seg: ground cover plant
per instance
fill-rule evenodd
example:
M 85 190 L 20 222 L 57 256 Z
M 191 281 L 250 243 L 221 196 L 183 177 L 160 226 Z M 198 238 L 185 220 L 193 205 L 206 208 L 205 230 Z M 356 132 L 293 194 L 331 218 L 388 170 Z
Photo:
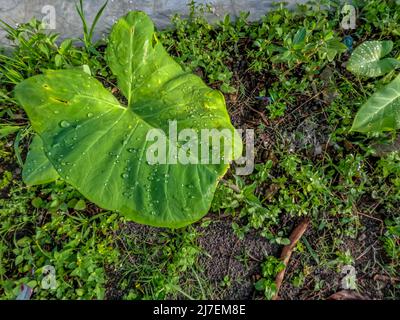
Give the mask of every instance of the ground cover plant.
M 93 30 L 85 22 L 84 42 L 74 38 L 58 41 L 58 36 L 45 33 L 39 22 L 34 20 L 19 26 L 2 25 L 14 45 L 13 50 L 0 53 L 0 292 L 1 299 L 227 299 L 272 299 L 278 294 L 281 299 L 326 299 L 344 290 L 355 297 L 379 299 L 399 299 L 400 271 L 400 162 L 398 130 L 398 80 L 400 5 L 395 1 L 352 1 L 357 10 L 356 29 L 342 29 L 342 6 L 334 2 L 302 5 L 290 10 L 280 3 L 258 21 L 250 22 L 245 12 L 236 19 L 226 17 L 216 24 L 210 24 L 205 18 L 208 8 L 191 1 L 189 18 L 172 17 L 172 28 L 156 31 L 157 38 L 183 70 L 197 75 L 209 86 L 224 93 L 230 120 L 236 129 L 255 129 L 255 170 L 250 176 L 239 176 L 229 169 L 216 189 L 208 215 L 192 225 L 176 229 L 157 228 L 131 222 L 111 207 L 96 204 L 74 184 L 65 179 L 55 179 L 59 174 L 51 169 L 45 177 L 29 167 L 34 161 L 48 165 L 46 158 L 35 159 L 33 150 L 41 151 L 42 143 L 37 137 L 37 129 L 18 102 L 14 88 L 30 77 L 39 77 L 49 69 L 54 74 L 77 71 L 100 82 L 105 94 L 112 94 L 125 104 L 127 93 L 106 57 L 110 40 L 92 41 Z M 309 224 L 294 248 L 281 285 L 277 287 L 275 279 L 284 267 L 280 255 L 283 248 L 289 244 L 293 229 L 306 219 Z M 374 50 L 373 59 L 357 61 L 360 50 Z M 371 117 L 371 108 L 379 106 L 385 116 Z

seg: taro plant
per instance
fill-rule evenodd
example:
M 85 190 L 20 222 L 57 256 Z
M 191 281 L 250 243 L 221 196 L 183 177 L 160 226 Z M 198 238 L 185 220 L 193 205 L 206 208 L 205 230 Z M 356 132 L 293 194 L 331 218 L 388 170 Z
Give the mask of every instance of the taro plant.
M 272 256 L 268 256 L 266 261 L 261 264 L 262 278 L 255 283 L 255 287 L 257 291 L 263 292 L 266 299 L 269 300 L 273 299 L 277 293 L 277 289 L 275 281 L 277 274 L 285 268 L 285 264 L 283 262 Z
M 400 74 L 392 82 L 372 95 L 358 112 L 353 123 L 352 130 L 360 132 L 378 132 L 396 130 L 400 128 Z M 393 49 L 393 41 L 367 41 L 355 49 L 347 65 L 347 69 L 358 76 L 369 77 L 378 77 L 394 71 L 395 69 L 400 67 L 400 61 L 397 59 L 386 57 Z
M 96 79 L 80 69 L 50 70 L 21 82 L 15 89 L 16 98 L 25 110 L 37 135 L 33 139 L 23 172 L 24 181 L 30 185 L 47 183 L 59 178 L 65 180 L 91 201 L 104 209 L 117 211 L 134 221 L 145 224 L 175 228 L 184 226 L 196 221 L 206 214 L 209 209 L 218 181 L 226 172 L 232 159 L 241 153 L 242 144 L 240 138 L 231 124 L 222 93 L 208 88 L 199 77 L 184 71 L 168 54 L 156 36 L 153 23 L 145 13 L 134 11 L 119 20 L 112 29 L 105 55 L 109 67 L 117 79 L 119 89 L 125 99 L 123 104 Z M 194 137 L 185 136 L 185 141 L 176 139 L 170 131 L 171 123 L 175 123 L 180 136 L 187 128 L 199 135 L 206 130 L 214 132 L 226 147 L 217 152 L 220 161 L 202 161 L 195 161 Z M 189 162 L 152 162 L 147 159 L 149 152 L 156 155 L 164 147 L 175 154 L 188 154 Z M 210 136 L 207 142 L 197 148 L 208 151 L 209 158 L 215 155 L 215 137 Z M 148 133 L 153 130 L 166 133 L 164 142 L 159 135 L 157 142 L 160 149 L 153 149 L 156 143 L 148 140 Z

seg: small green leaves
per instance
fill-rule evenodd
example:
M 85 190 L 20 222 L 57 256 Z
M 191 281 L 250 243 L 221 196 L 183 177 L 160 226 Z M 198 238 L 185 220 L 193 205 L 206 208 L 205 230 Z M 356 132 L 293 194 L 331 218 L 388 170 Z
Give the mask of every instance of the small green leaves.
M 356 116 L 352 127 L 352 131 L 365 132 L 379 132 L 400 129 L 400 74 L 388 85 L 371 96 L 367 102 L 361 107 Z
M 399 67 L 400 67 L 400 61 L 393 58 L 383 58 L 386 56 L 392 51 L 393 45 L 393 41 L 366 41 L 355 49 L 347 65 L 347 69 L 358 76 L 371 77 L 379 77 Z

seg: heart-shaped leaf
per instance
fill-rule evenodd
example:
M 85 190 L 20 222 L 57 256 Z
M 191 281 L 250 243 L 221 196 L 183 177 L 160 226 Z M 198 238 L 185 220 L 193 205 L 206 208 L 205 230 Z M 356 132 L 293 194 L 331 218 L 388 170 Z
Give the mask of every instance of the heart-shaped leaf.
M 383 58 L 392 51 L 393 45 L 393 41 L 366 41 L 355 49 L 347 65 L 347 69 L 356 75 L 368 77 L 376 77 L 381 76 L 399 67 L 400 67 L 400 61 L 393 58 Z
M 45 155 L 43 148 L 43 144 L 41 139 L 37 134 L 32 141 L 30 145 L 29 151 L 23 168 L 22 175 L 23 179 L 26 184 L 30 186 L 49 183 L 55 181 L 59 177 L 56 171 L 48 159 Z
M 356 116 L 352 127 L 352 131 L 365 132 L 379 132 L 400 129 L 400 74 L 388 85 L 371 96 L 367 102 L 361 107 Z
M 219 178 L 225 174 L 232 159 L 241 153 L 242 145 L 241 140 L 231 124 L 222 94 L 207 87 L 199 77 L 185 72 L 167 53 L 155 36 L 153 24 L 144 12 L 132 12 L 117 22 L 112 31 L 106 55 L 110 68 L 117 77 L 119 88 L 128 101 L 124 107 L 99 81 L 80 70 L 49 71 L 24 81 L 16 87 L 16 97 L 27 113 L 34 129 L 41 137 L 46 155 L 60 176 L 93 202 L 106 209 L 119 211 L 136 222 L 165 227 L 180 227 L 196 221 L 206 214 L 210 206 Z M 221 161 L 214 164 L 207 161 L 195 161 L 195 148 L 187 148 L 187 143 L 180 141 L 181 132 L 187 139 L 189 129 L 199 137 L 206 129 L 221 133 L 217 140 L 224 140 L 225 149 L 216 151 Z M 148 140 L 148 134 L 162 131 L 167 135 L 158 137 L 159 152 L 165 146 L 169 155 L 173 154 L 166 163 L 153 164 L 148 158 L 156 143 Z M 208 145 L 209 140 L 198 148 L 206 148 L 210 155 L 215 155 L 214 144 Z M 190 149 L 188 163 L 176 162 L 176 154 L 187 155 Z M 179 135 L 177 143 L 171 126 L 176 128 Z

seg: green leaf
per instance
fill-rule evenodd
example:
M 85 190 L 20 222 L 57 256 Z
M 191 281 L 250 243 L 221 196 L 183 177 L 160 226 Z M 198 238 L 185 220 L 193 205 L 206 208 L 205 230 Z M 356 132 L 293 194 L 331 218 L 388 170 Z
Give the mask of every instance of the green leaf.
M 28 282 L 27 285 L 29 287 L 33 289 L 34 288 L 38 285 L 36 280 L 32 280 Z
M 40 137 L 36 135 L 31 142 L 29 151 L 25 163 L 23 167 L 22 176 L 23 180 L 26 184 L 30 186 L 44 184 L 49 183 L 55 181 L 59 177 L 56 171 L 48 159 L 45 155 L 43 149 L 43 145 L 42 141 Z
M 58 174 L 92 202 L 105 209 L 118 211 L 134 221 L 145 224 L 175 228 L 184 226 L 198 220 L 208 212 L 219 179 L 226 173 L 230 161 L 242 152 L 241 140 L 231 124 L 222 94 L 207 87 L 199 77 L 185 72 L 167 53 L 155 36 L 153 23 L 143 12 L 131 12 L 113 27 L 106 55 L 110 68 L 117 77 L 119 86 L 129 103 L 124 107 L 99 81 L 80 70 L 68 70 L 50 71 L 24 81 L 16 87 L 16 97 L 27 113 L 34 129 L 42 139 L 46 156 L 56 169 Z M 169 134 L 170 121 L 176 121 L 177 131 L 188 128 L 193 129 L 199 134 L 201 129 L 226 129 L 227 155 L 220 164 L 152 164 L 145 160 L 154 143 L 146 140 L 149 130 L 162 130 L 167 134 L 165 144 L 168 150 L 174 149 L 174 137 Z M 178 145 L 178 152 L 183 151 L 183 145 Z M 208 149 L 212 155 L 212 146 Z
M 89 66 L 85 64 L 82 66 L 83 71 L 89 75 L 91 75 L 91 71 Z
M 63 57 L 59 54 L 58 53 L 55 57 L 55 63 L 56 67 L 60 67 L 62 65 L 63 61 Z
M 289 239 L 288 238 L 284 238 L 278 237 L 276 240 L 277 243 L 281 245 L 289 245 L 291 243 Z
M 60 54 L 62 54 L 62 55 L 68 52 L 69 48 L 70 49 L 72 45 L 72 39 L 67 39 L 63 41 L 60 45 L 59 50 Z
M 267 285 L 267 280 L 264 278 L 262 278 L 256 282 L 255 285 L 255 289 L 258 291 L 264 291 Z
M 43 200 L 41 198 L 37 197 L 33 199 L 31 203 L 33 207 L 37 208 L 41 208 L 43 204 Z
M 75 204 L 74 209 L 80 211 L 82 211 L 86 209 L 86 205 L 85 201 L 81 199 L 82 200 L 80 200 Z
M 392 51 L 393 45 L 393 41 L 366 41 L 355 49 L 347 65 L 347 69 L 356 75 L 368 77 L 377 77 L 385 74 L 399 67 L 400 67 L 400 61 L 393 58 L 383 58 L 386 56 Z
M 0 125 L 0 138 L 3 138 L 15 132 L 16 132 L 22 128 L 20 126 L 4 125 Z
M 17 256 L 15 260 L 15 264 L 16 266 L 23 262 L 24 258 L 24 256 L 22 255 L 18 255 L 20 256 Z
M 326 42 L 326 52 L 328 60 L 332 62 L 338 54 L 343 53 L 347 51 L 347 46 L 337 39 L 331 39 Z
M 400 129 L 400 74 L 390 83 L 388 85 L 371 96 L 358 112 L 353 123 L 351 131 L 366 132 L 379 132 Z

